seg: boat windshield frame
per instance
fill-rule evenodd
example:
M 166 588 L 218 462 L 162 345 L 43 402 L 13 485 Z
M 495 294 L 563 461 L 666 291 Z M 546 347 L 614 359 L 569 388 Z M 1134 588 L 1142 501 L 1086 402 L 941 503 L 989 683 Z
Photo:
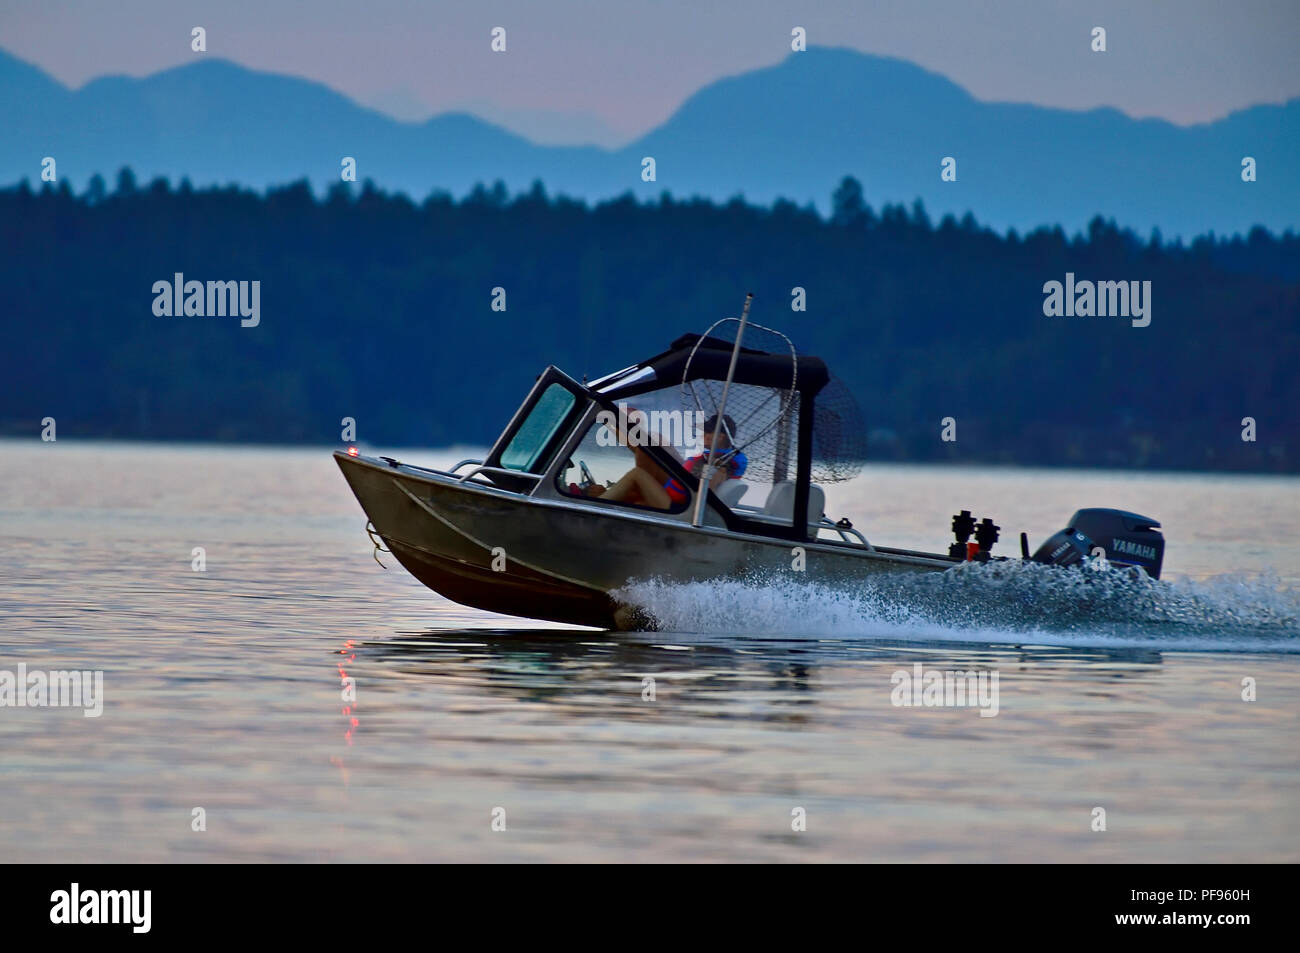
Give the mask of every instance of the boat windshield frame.
M 492 469 L 491 481 L 504 489 L 532 495 L 544 495 L 566 452 L 571 453 L 574 447 L 585 435 L 594 413 L 591 406 L 618 414 L 617 399 L 578 382 L 551 364 L 542 372 L 485 459 L 484 466 Z M 802 542 L 814 538 L 805 521 L 801 526 L 794 513 L 806 512 L 811 453 L 809 440 L 800 438 L 797 455 L 795 505 L 788 520 L 784 517 L 753 518 L 726 505 L 715 492 L 709 492 L 707 504 L 730 531 L 747 534 Z M 502 463 L 502 455 L 529 419 L 547 390 L 558 383 L 578 399 L 534 458 L 532 466 L 515 477 Z M 683 463 L 662 447 L 647 445 L 641 449 L 685 488 L 692 499 L 699 490 L 699 477 L 685 469 Z M 681 512 L 660 511 L 645 507 L 623 507 L 607 501 L 608 509 L 633 509 L 642 516 L 655 515 L 667 520 L 680 521 Z M 799 435 L 803 438 L 811 432 L 813 399 L 800 401 Z M 592 497 L 588 502 L 599 506 L 599 497 Z
M 492 469 L 492 482 L 506 489 L 525 493 L 536 487 L 541 476 L 548 472 L 559 450 L 565 446 L 588 409 L 591 398 L 591 391 L 552 365 L 547 367 L 537 378 L 533 386 L 485 458 L 483 466 Z M 571 394 L 575 400 L 534 455 L 528 469 L 505 466 L 502 457 L 529 420 L 546 392 L 556 384 Z M 512 472 L 517 472 L 519 476 L 511 476 Z

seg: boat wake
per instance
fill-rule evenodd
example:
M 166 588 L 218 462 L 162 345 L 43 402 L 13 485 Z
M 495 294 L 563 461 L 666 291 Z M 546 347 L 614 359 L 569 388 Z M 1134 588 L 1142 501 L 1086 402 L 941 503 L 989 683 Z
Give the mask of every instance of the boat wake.
M 1025 644 L 1151 648 L 1168 650 L 1300 653 L 1300 593 L 1271 576 L 1220 576 L 1205 580 L 1156 580 L 1114 568 L 1066 571 L 1034 562 L 964 563 L 944 573 L 883 574 L 852 591 L 790 577 L 681 583 L 655 579 L 632 582 L 614 594 L 620 601 L 639 608 L 662 631 L 806 639 L 867 638 Z

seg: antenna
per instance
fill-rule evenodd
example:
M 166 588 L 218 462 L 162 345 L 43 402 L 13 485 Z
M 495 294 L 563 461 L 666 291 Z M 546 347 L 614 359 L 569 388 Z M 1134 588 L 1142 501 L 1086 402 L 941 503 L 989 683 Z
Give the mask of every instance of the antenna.
M 722 430 L 729 390 L 732 382 L 753 297 L 753 293 L 747 293 L 722 394 L 709 451 L 705 456 L 703 474 L 700 480 L 692 518 L 692 525 L 697 527 L 701 526 L 705 498 L 710 490 L 711 479 L 715 468 L 713 462 L 718 436 Z

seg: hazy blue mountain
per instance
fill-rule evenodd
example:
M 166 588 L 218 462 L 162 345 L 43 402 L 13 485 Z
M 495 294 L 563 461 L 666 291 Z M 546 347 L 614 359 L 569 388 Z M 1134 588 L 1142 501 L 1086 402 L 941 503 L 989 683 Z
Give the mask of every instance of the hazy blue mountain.
M 418 124 L 395 121 L 315 82 L 249 70 L 219 59 L 205 59 L 141 79 L 108 76 L 71 92 L 32 67 L 0 51 L 0 184 L 39 176 L 41 156 L 55 155 L 60 175 L 81 187 L 94 171 L 110 179 L 120 166 L 131 166 L 139 178 L 188 176 L 194 184 L 234 182 L 261 188 L 307 176 L 320 189 L 336 181 L 342 156 L 356 157 L 360 177 L 421 198 L 436 187 L 461 194 L 477 183 L 503 180 L 514 191 L 540 179 L 548 189 L 590 199 L 619 194 L 732 197 L 765 202 L 781 196 L 826 207 L 831 189 L 847 173 L 861 179 L 869 203 L 923 200 L 932 216 L 973 211 L 983 224 L 1022 229 L 1060 223 L 1073 232 L 1098 213 L 1145 232 L 1155 225 L 1167 236 L 1244 231 L 1259 223 L 1277 231 L 1300 226 L 1300 100 L 1239 111 L 1217 122 L 1189 127 L 1128 117 L 1112 108 L 1079 112 L 976 100 L 953 82 L 901 60 L 817 47 L 772 67 L 714 82 L 690 98 L 665 124 L 622 149 L 541 146 L 466 114 L 446 114 Z M 957 158 L 957 182 L 940 182 L 940 162 L 945 155 Z M 1241 182 L 1241 159 L 1249 154 L 1258 162 L 1258 182 Z M 657 182 L 641 182 L 641 158 L 650 155 L 657 161 Z
M 356 157 L 360 176 L 422 196 L 436 186 L 462 192 L 483 178 L 483 168 L 495 173 L 507 157 L 517 167 L 537 168 L 542 176 L 570 150 L 544 149 L 472 117 L 449 113 L 420 124 L 400 123 L 359 105 L 320 84 L 290 77 L 251 71 L 226 61 L 211 58 L 140 79 L 104 77 L 71 94 L 56 85 L 40 86 L 24 65 L 0 53 L 0 126 L 16 131 L 0 143 L 0 182 L 35 176 L 42 155 L 55 156 L 61 175 L 81 184 L 96 171 L 110 178 L 121 166 L 130 166 L 143 181 L 156 175 L 188 176 L 194 184 L 235 182 L 260 187 L 305 177 L 322 186 L 338 180 L 341 157 Z

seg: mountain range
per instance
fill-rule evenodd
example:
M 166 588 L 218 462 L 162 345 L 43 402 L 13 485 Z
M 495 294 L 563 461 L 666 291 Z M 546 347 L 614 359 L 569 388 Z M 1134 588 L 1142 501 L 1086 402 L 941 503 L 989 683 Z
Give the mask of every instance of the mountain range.
M 922 201 L 932 217 L 971 211 L 984 226 L 1022 231 L 1045 225 L 1079 231 L 1097 214 L 1143 233 L 1157 227 L 1165 237 L 1245 233 L 1258 224 L 1276 232 L 1300 227 L 1300 99 L 1242 109 L 1214 122 L 1188 126 L 1131 117 L 1111 108 L 1078 111 L 978 100 L 950 80 L 905 61 L 842 49 L 813 47 L 776 65 L 710 83 L 692 96 L 663 124 L 621 149 L 540 145 L 468 114 L 450 112 L 421 123 L 399 122 L 315 81 L 249 69 L 211 57 L 142 78 L 103 77 L 73 91 L 22 59 L 0 52 L 0 184 L 39 180 L 44 156 L 56 158 L 58 175 L 80 187 L 96 172 L 108 179 L 126 165 L 141 179 L 186 177 L 195 185 L 234 183 L 259 188 L 305 178 L 322 191 L 338 180 L 343 156 L 356 159 L 358 177 L 420 200 L 435 189 L 463 195 L 477 184 L 503 181 L 511 191 L 523 191 L 539 180 L 550 191 L 593 201 L 629 192 L 640 198 L 700 196 L 768 203 L 780 197 L 827 210 L 832 189 L 846 175 L 855 176 L 870 204 Z M 943 158 L 955 158 L 956 181 L 941 181 Z M 1255 159 L 1256 182 L 1242 181 L 1243 158 Z M 655 182 L 642 181 L 643 158 L 655 159 Z

